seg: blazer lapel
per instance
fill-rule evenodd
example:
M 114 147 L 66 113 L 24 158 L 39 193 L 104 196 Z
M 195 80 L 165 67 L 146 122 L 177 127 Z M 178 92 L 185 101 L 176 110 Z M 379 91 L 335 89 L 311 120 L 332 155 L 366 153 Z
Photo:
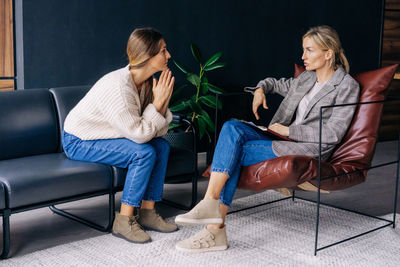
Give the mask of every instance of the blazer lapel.
M 316 81 L 316 77 L 315 72 L 312 72 L 312 75 L 306 80 L 302 83 L 298 85 L 298 89 L 296 91 L 290 98 L 289 105 L 289 109 L 295 111 L 297 108 L 301 100 L 310 90 L 314 85 Z
M 342 68 L 338 68 L 334 73 L 332 76 L 320 90 L 311 100 L 308 105 L 302 119 L 303 121 L 315 105 L 318 102 L 326 95 L 335 89 L 336 85 L 340 83 L 346 74 L 346 73 Z

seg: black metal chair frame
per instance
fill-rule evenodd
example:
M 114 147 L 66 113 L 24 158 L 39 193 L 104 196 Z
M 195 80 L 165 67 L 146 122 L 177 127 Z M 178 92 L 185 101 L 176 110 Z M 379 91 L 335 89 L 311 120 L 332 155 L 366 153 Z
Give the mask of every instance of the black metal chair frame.
M 229 212 L 228 214 L 230 214 L 242 211 L 277 202 L 289 199 L 295 200 L 296 199 L 300 199 L 306 201 L 311 202 L 316 204 L 316 220 L 315 235 L 314 256 L 316 256 L 318 251 L 328 248 L 353 239 L 392 225 L 395 229 L 396 214 L 399 183 L 400 159 L 400 131 L 399 134 L 398 143 L 397 160 L 395 161 L 388 162 L 362 169 L 343 174 L 324 177 L 321 177 L 321 171 L 322 131 L 322 113 L 323 109 L 345 106 L 368 104 L 384 103 L 389 102 L 400 101 L 399 99 L 392 99 L 380 101 L 362 102 L 343 104 L 324 106 L 320 107 L 319 118 L 319 146 L 318 169 L 318 175 L 311 180 L 317 180 L 318 182 L 317 201 L 315 201 L 296 196 L 294 189 L 292 192 L 292 196 L 283 198 L 249 207 Z M 389 220 L 372 215 L 353 210 L 348 209 L 324 203 L 322 203 L 320 199 L 321 191 L 321 181 L 338 177 L 354 173 L 361 172 L 376 168 L 387 166 L 393 164 L 397 164 L 397 167 L 395 183 L 395 190 L 393 210 L 393 220 Z M 365 216 L 378 220 L 386 222 L 386 224 L 342 240 L 326 245 L 322 247 L 318 247 L 318 239 L 320 219 L 320 206 L 322 205 L 339 209 Z

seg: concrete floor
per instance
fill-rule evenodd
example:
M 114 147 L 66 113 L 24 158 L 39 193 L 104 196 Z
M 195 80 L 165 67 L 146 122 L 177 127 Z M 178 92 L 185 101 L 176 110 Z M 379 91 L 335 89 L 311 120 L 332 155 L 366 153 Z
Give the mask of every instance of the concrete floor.
M 47 207 L 35 210 L 11 215 L 11 248 L 9 256 L 14 257 L 55 246 L 106 234 L 52 213 Z M 370 170 L 366 183 L 344 190 L 336 191 L 322 196 L 322 201 L 339 206 L 375 215 L 384 215 L 393 212 L 395 177 L 397 165 L 391 165 L 383 168 Z M 108 200 L 107 195 L 62 205 L 58 206 L 74 213 L 99 222 L 106 222 Z M 397 160 L 397 142 L 380 142 L 377 147 L 373 162 L 374 165 L 384 162 Z M 169 199 L 190 202 L 191 184 L 165 184 L 164 196 Z M 184 212 L 160 203 L 157 208 L 161 215 L 165 217 L 170 217 Z M 202 198 L 207 186 L 207 179 L 200 177 L 199 184 L 198 200 Z M 205 167 L 205 154 L 199 154 L 199 170 L 203 171 Z M 235 199 L 255 193 L 251 191 L 237 190 Z M 312 199 L 316 194 L 312 192 L 296 192 L 296 195 Z M 117 193 L 116 198 L 116 207 L 118 211 L 121 193 Z M 400 205 L 400 194 L 397 203 L 399 213 Z

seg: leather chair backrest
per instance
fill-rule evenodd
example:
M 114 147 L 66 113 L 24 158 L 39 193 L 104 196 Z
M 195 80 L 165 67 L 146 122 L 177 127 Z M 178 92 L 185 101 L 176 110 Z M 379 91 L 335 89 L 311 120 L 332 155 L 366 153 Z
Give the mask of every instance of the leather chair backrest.
M 50 93 L 47 89 L 30 89 L 26 90 L 19 90 L 8 92 L 0 92 L 0 108 L 1 112 L 0 121 L 0 160 L 15 158 L 48 153 L 53 153 L 57 151 L 59 140 L 56 112 L 54 103 Z
M 65 119 L 68 114 L 72 108 L 74 108 L 77 103 L 84 97 L 91 87 L 92 86 L 86 86 L 77 86 L 65 87 L 51 88 L 50 91 L 53 96 L 55 102 L 58 115 L 59 127 L 60 135 L 62 138 L 63 131 L 63 127 Z M 61 139 L 60 137 L 60 141 L 58 151 L 63 151 L 62 146 Z
M 357 106 L 353 120 L 346 134 L 341 143 L 335 150 L 329 161 L 335 169 L 344 169 L 346 172 L 370 167 L 376 144 L 378 137 L 378 133 L 383 105 L 383 103 L 376 103 L 374 104 L 365 104 Z M 353 75 L 354 79 L 359 83 L 361 89 L 359 102 L 363 102 L 380 101 L 385 100 L 389 85 L 398 66 L 398 64 L 374 70 Z M 295 66 L 295 73 L 301 74 L 301 67 Z

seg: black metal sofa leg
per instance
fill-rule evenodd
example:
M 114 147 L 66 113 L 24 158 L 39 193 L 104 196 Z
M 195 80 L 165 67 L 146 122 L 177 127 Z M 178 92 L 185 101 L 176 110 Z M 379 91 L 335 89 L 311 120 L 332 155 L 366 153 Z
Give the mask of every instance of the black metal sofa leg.
M 186 206 L 176 202 L 168 200 L 169 199 L 163 199 L 162 202 L 167 205 L 183 210 L 189 210 L 193 208 L 196 205 L 197 201 L 197 181 L 198 173 L 197 173 L 193 176 L 192 181 L 192 191 L 191 196 L 192 196 L 190 205 L 188 206 Z
M 52 211 L 57 214 L 83 224 L 90 227 L 103 232 L 110 232 L 111 230 L 114 219 L 115 213 L 115 193 L 113 192 L 109 194 L 108 215 L 108 224 L 105 226 L 103 226 L 93 222 L 77 216 L 63 210 L 56 208 L 54 205 L 49 207 L 51 211 Z
M 3 220 L 3 248 L 2 252 L 0 256 L 1 259 L 6 259 L 8 256 L 9 251 L 10 247 L 10 225 L 9 221 L 10 215 L 11 214 L 10 210 L 4 210 L 2 218 Z

